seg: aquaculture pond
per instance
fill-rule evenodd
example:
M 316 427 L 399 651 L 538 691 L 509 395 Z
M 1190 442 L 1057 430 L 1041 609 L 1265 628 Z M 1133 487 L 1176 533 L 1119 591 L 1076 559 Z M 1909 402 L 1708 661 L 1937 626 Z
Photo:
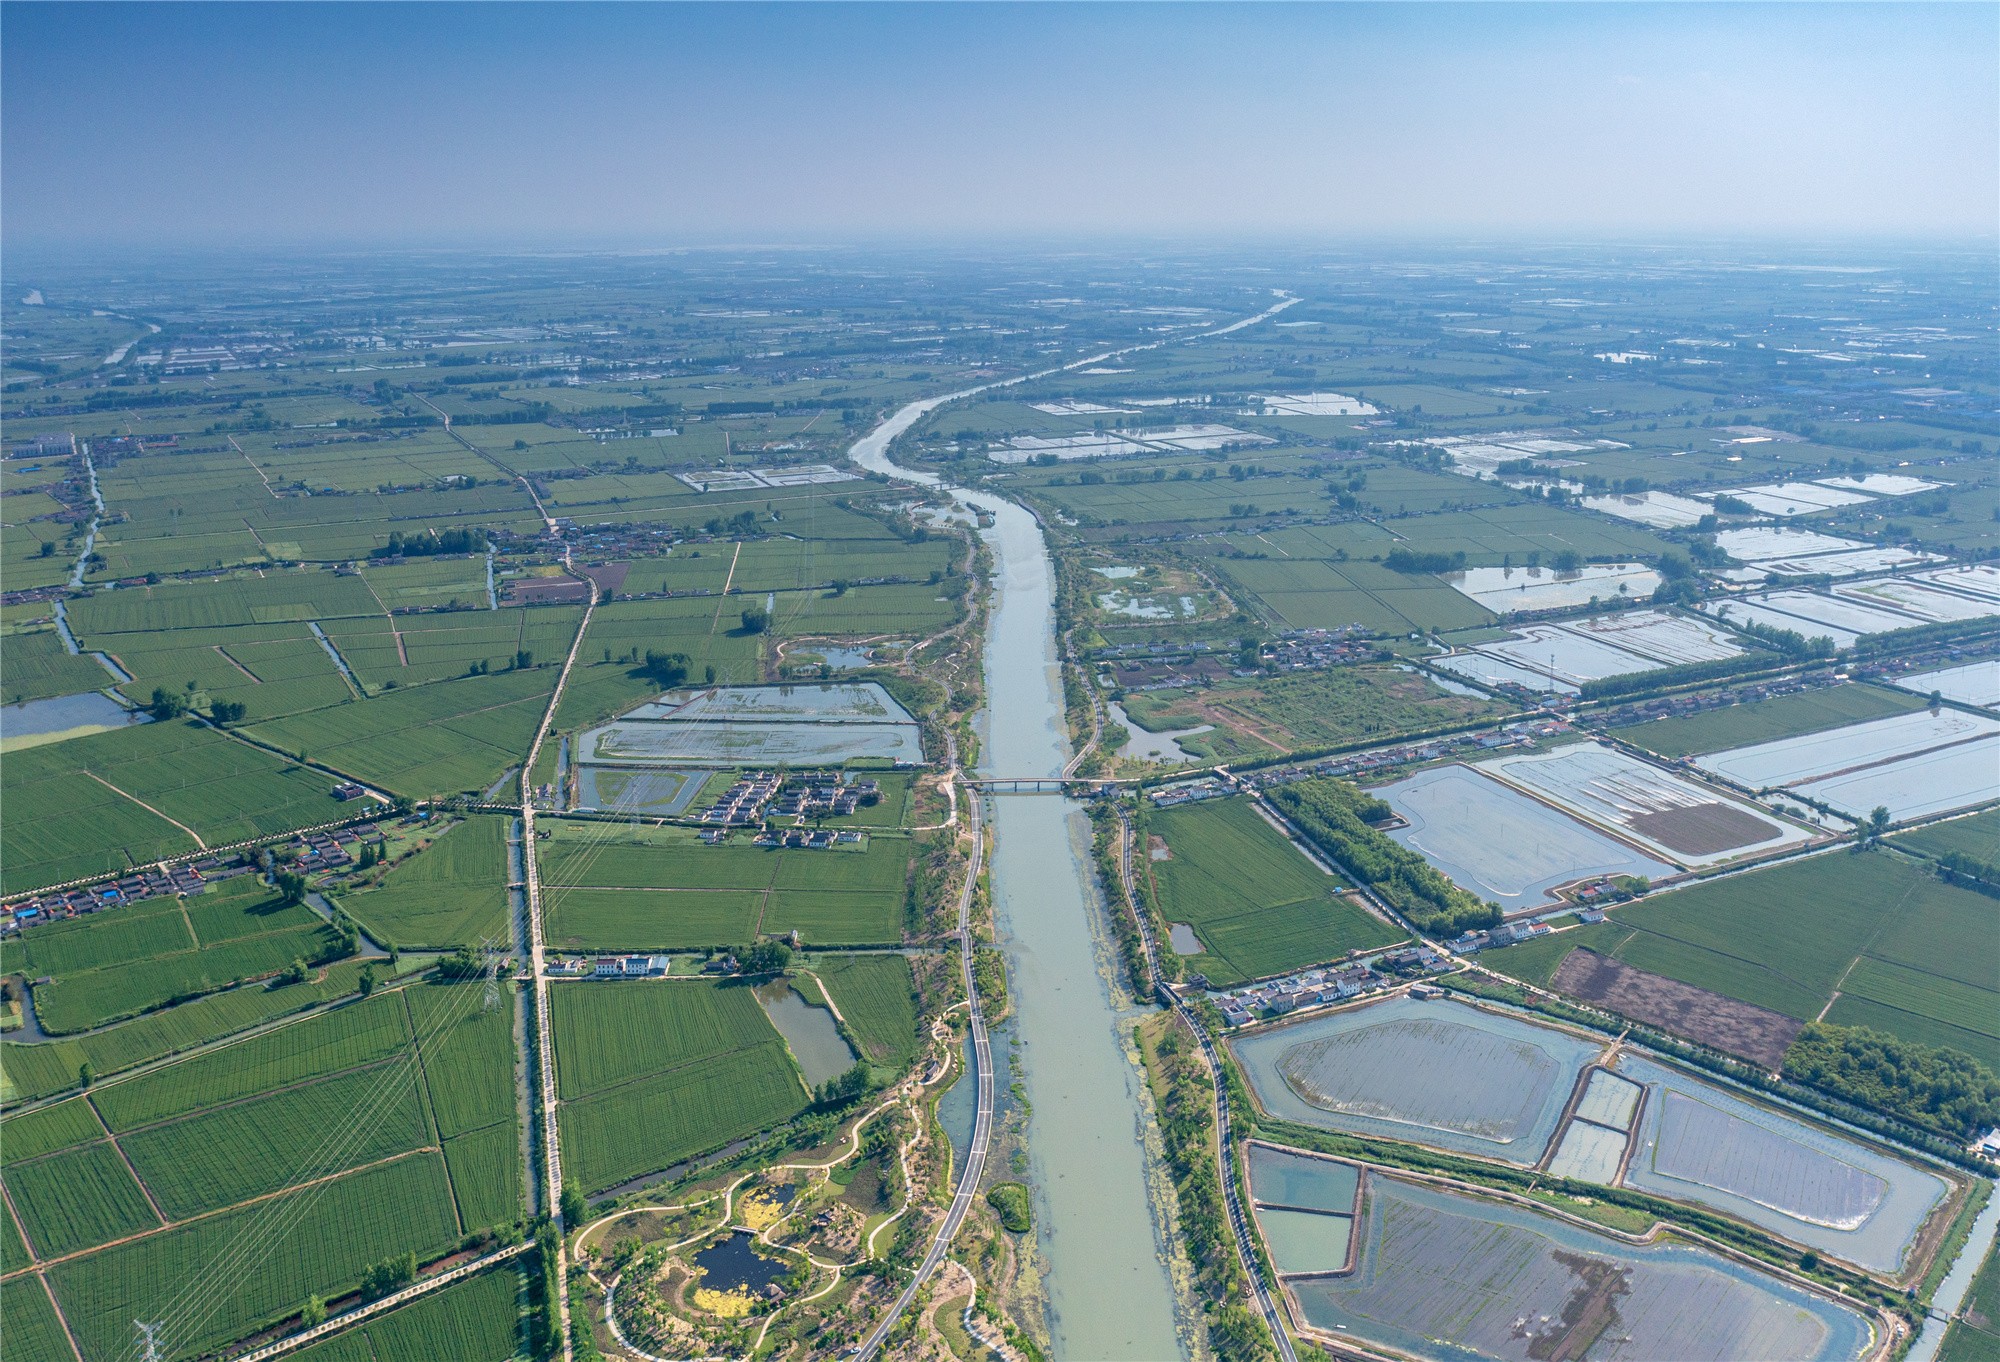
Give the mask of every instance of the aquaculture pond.
M 1865 1357 L 1873 1342 L 1873 1325 L 1863 1313 L 1706 1250 L 1675 1244 L 1635 1245 L 1523 1208 L 1408 1183 L 1371 1171 L 1367 1178 L 1355 1269 L 1350 1276 L 1290 1278 L 1284 1285 L 1309 1327 L 1380 1345 L 1432 1362 L 1551 1362 L 1738 1362 L 1745 1358 L 1830 1362 Z
M 1458 885 L 1500 905 L 1505 913 L 1525 912 L 1560 902 L 1553 890 L 1580 880 L 1610 875 L 1662 877 L 1676 873 L 1672 864 L 1649 858 L 1568 816 L 1468 767 L 1454 764 L 1426 770 L 1369 792 L 1389 803 L 1408 825 L 1388 830 L 1391 838 L 1419 854 Z
M 712 687 L 700 690 L 670 692 L 580 736 L 577 757 L 581 763 L 686 765 L 691 764 L 833 764 L 862 758 L 921 765 L 923 758 L 919 725 L 907 711 L 876 683 L 810 683 L 769 686 Z
M 637 769 L 585 764 L 577 769 L 575 808 L 656 817 L 668 817 L 682 813 L 695 801 L 712 772 L 705 770 L 671 770 Z
M 1458 1002 L 1398 997 L 1258 1032 L 1230 1041 L 1260 1106 L 1275 1117 L 1319 1127 L 1419 1143 L 1530 1165 L 1538 1161 L 1553 1135 L 1580 1071 L 1599 1051 L 1597 1043 Z
M 0 707 L 0 742 L 65 733 L 75 730 L 99 731 L 144 721 L 145 716 L 127 709 L 100 692 L 91 692 L 46 698 Z
M 1617 1072 L 1648 1087 L 1626 1185 L 1660 1195 L 1705 1205 L 1873 1271 L 1899 1270 L 1924 1222 L 1950 1192 L 1943 1177 L 1779 1112 L 1761 1107 L 1637 1055 L 1619 1058 Z

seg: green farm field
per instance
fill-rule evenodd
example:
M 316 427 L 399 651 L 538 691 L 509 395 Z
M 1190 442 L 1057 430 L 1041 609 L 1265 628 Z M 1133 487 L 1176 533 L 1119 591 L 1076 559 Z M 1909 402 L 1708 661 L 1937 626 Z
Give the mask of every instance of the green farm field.
M 421 1154 L 74 1258 L 47 1270 L 48 1278 L 88 1362 L 110 1362 L 130 1356 L 133 1319 L 162 1320 L 171 1329 L 177 1356 L 191 1356 L 296 1312 L 309 1294 L 333 1298 L 356 1282 L 367 1265 L 414 1250 L 422 1262 L 449 1250 L 460 1236 L 442 1160 L 436 1154 Z M 232 1264 L 230 1275 L 189 1278 L 189 1263 Z
M 1352 950 L 1386 945 L 1401 939 L 1403 934 L 1333 893 L 1340 882 L 1324 874 L 1260 817 L 1247 798 L 1233 798 L 1151 813 L 1146 825 L 1150 846 L 1135 849 L 1139 873 L 1150 878 L 1160 910 L 1169 922 L 1190 925 L 1206 949 L 1185 962 L 1219 984 L 1276 974 L 1339 958 Z M 1164 842 L 1164 859 L 1150 838 Z
M 336 901 L 377 940 L 400 949 L 476 944 L 485 938 L 504 939 L 507 933 L 509 867 L 507 842 L 508 818 L 479 815 L 447 828 L 425 847 L 389 869 L 370 887 L 340 891 Z
M 0 1103 L 9 1104 L 49 1096 L 76 1085 L 79 1067 L 86 1063 L 101 1077 L 196 1046 L 289 1013 L 355 993 L 361 962 L 343 962 L 303 984 L 276 986 L 254 983 L 179 1004 L 74 1038 L 32 1043 L 0 1041 Z
M 564 983 L 551 991 L 565 1157 L 580 1184 L 593 1193 L 796 1116 L 806 1106 L 807 1092 L 784 1044 L 745 985 L 692 982 Z M 655 1043 L 636 1048 L 620 1041 L 635 1034 L 655 1038 Z
M 1258 603 L 1279 628 L 1335 628 L 1357 624 L 1374 632 L 1392 634 L 1433 629 L 1460 629 L 1490 622 L 1494 615 L 1433 575 L 1395 573 L 1377 563 L 1360 560 L 1338 562 L 1306 558 L 1227 560 L 1215 565 L 1246 597 Z
M 252 877 L 245 876 L 187 900 L 158 899 L 106 913 L 55 923 L 25 934 L 4 953 L 34 975 L 51 979 L 33 990 L 37 1017 L 52 1034 L 80 1031 L 151 1009 L 172 999 L 209 992 L 285 969 L 296 959 L 314 957 L 328 942 L 328 931 L 320 918 L 304 907 L 286 907 Z
M 41 1280 L 33 1275 L 25 1275 L 0 1282 L 0 1317 L 6 1318 L 9 1355 L 30 1362 L 75 1362 L 59 1316 Z
M 1797 1018 L 1867 1026 L 1925 1044 L 1948 1046 L 2000 1068 L 2000 943 L 1992 933 L 1993 900 L 1937 881 L 1924 866 L 1887 851 L 1832 853 L 1655 896 L 1613 913 L 1612 921 L 1480 955 L 1481 964 L 1544 986 L 1573 947 L 1584 946 L 1641 968 Z
M 557 676 L 555 665 L 393 690 L 368 699 L 252 727 L 249 732 L 259 740 L 294 755 L 302 755 L 394 792 L 412 797 L 485 790 L 520 761 L 541 718 Z
M 1894 843 L 1926 856 L 1941 857 L 1956 854 L 1989 864 L 2000 863 L 2000 809 L 1991 809 L 1984 812 L 1933 824 L 1895 838 Z
M 335 820 L 341 814 L 328 777 L 197 724 L 176 721 L 148 723 L 9 754 L 0 772 L 0 793 L 10 813 L 0 831 L 0 889 L 9 894 L 87 876 L 121 873 L 132 866 L 200 850 L 196 837 L 211 847 Z
M 911 966 L 903 956 L 891 954 L 822 956 L 810 967 L 870 1062 L 900 1072 L 915 1059 L 921 1048 L 917 997 Z
M 1508 712 L 1509 706 L 1486 699 L 1448 694 L 1423 675 L 1389 666 L 1360 665 L 1240 681 L 1230 680 L 1192 695 L 1170 690 L 1129 695 L 1124 706 L 1134 721 L 1156 731 L 1212 724 L 1212 731 L 1178 739 L 1182 749 L 1203 760 L 1225 760 L 1356 742 L 1387 741 L 1401 734 L 1446 727 Z
M 599 821 L 544 819 L 537 827 L 546 834 L 539 844 L 550 934 L 558 944 L 580 948 L 673 948 L 744 943 L 755 933 L 778 935 L 795 930 L 811 945 L 892 944 L 900 940 L 911 843 L 900 835 L 873 833 L 863 847 L 815 851 L 759 848 L 741 831 L 720 847 L 701 843 L 692 828 L 631 828 Z
M 1662 719 L 1616 730 L 1617 738 L 1667 757 L 1703 755 L 1742 746 L 1831 729 L 1922 708 L 1925 700 L 1907 692 L 1860 683 L 1851 683 L 1742 704 L 1683 717 Z
M 0 648 L 0 694 L 8 704 L 103 689 L 115 679 L 94 657 L 68 654 L 55 630 L 7 633 Z
M 413 983 L 125 1078 L 107 1077 L 85 1095 L 6 1119 L 0 1130 L 7 1155 L 0 1174 L 41 1258 L 76 1254 L 48 1271 L 88 1356 L 119 1357 L 130 1318 L 181 1309 L 176 1347 L 191 1350 L 298 1307 L 302 1290 L 333 1298 L 349 1287 L 366 1264 L 413 1248 L 423 1261 L 455 1243 L 462 1231 L 518 1221 L 522 1213 L 520 1138 L 515 1116 L 512 1004 L 487 1012 L 479 985 Z M 169 1298 L 187 1279 L 176 1265 L 247 1253 L 233 1274 L 210 1285 L 201 1310 Z

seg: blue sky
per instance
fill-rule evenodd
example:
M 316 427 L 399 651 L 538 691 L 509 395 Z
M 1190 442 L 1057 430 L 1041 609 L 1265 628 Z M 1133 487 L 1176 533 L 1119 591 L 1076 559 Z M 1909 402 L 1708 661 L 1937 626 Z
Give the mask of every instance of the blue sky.
M 844 5 L 91 5 L 8 3 L 0 7 L 0 216 L 6 243 L 635 243 L 1041 236 L 1483 237 L 1992 236 L 2000 181 L 2000 5 Z

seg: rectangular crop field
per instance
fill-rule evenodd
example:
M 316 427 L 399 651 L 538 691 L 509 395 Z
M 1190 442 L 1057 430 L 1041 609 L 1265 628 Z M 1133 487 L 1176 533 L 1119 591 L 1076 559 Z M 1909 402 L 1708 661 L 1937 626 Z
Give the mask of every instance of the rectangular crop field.
M 365 1266 L 413 1250 L 423 1262 L 450 1248 L 460 1238 L 441 1159 L 424 1154 L 102 1250 L 49 1269 L 48 1277 L 89 1362 L 115 1362 L 130 1355 L 133 1319 L 163 1320 L 180 1356 L 213 1347 L 296 1310 L 307 1295 L 336 1296 L 357 1282 Z M 206 1264 L 205 1273 L 190 1277 L 189 1264 Z
M 551 992 L 566 1154 L 586 1190 L 597 1191 L 794 1116 L 804 1107 L 808 1095 L 784 1044 L 745 985 L 663 981 L 640 983 L 564 983 Z M 644 1047 L 628 1043 L 636 1035 L 649 1039 Z
M 1137 847 L 1139 873 L 1150 878 L 1160 910 L 1169 922 L 1190 924 L 1206 949 L 1187 963 L 1220 984 L 1275 974 L 1342 957 L 1351 950 L 1387 945 L 1403 935 L 1336 894 L 1341 882 L 1325 874 L 1261 817 L 1248 799 L 1234 798 L 1152 813 L 1147 828 L 1165 847 Z
M 1618 730 L 1618 737 L 1666 757 L 1698 755 L 1841 727 L 1853 723 L 1912 711 L 1925 706 L 1920 696 L 1863 683 L 1849 683 L 1710 710 L 1689 716 L 1656 720 Z
M 10 1165 L 3 1176 L 7 1192 L 38 1255 L 45 1259 L 64 1255 L 162 1224 L 111 1142 L 102 1140 L 30 1161 Z
M 1170 690 L 1129 694 L 1123 704 L 1134 720 L 1155 731 L 1212 725 L 1211 731 L 1178 739 L 1183 750 L 1207 761 L 1280 751 L 1327 747 L 1346 743 L 1388 741 L 1399 734 L 1445 727 L 1505 711 L 1506 706 L 1480 698 L 1448 694 L 1424 676 L 1387 665 L 1336 668 L 1246 681 L 1233 680 L 1192 693 Z
M 0 1283 L 0 1316 L 5 1318 L 9 1356 L 26 1362 L 73 1362 L 74 1357 L 55 1309 L 40 1279 L 29 1274 Z
M 901 1071 L 919 1053 L 918 1013 L 914 979 L 908 959 L 894 953 L 822 957 L 811 967 L 870 1062 Z
M 303 984 L 274 987 L 254 983 L 177 1005 L 79 1037 L 36 1044 L 0 1041 L 0 1101 L 10 1103 L 51 1095 L 75 1084 L 79 1066 L 87 1061 L 99 1077 L 191 1047 L 278 1016 L 354 992 L 362 963 L 352 961 L 329 967 L 322 977 Z
M 1887 853 L 1835 852 L 1658 895 L 1613 913 L 1613 922 L 1481 955 L 1482 963 L 1534 983 L 1548 982 L 1570 947 L 1582 944 L 1631 966 L 1808 1022 L 1833 1002 L 1826 1019 L 1838 1024 L 1867 1025 L 1922 1043 L 1951 1045 L 1992 1066 L 2000 1063 L 2000 951 L 1992 932 L 1992 899 L 1939 882 L 1918 865 Z
M 506 937 L 510 873 L 507 838 L 510 819 L 494 816 L 475 816 L 442 832 L 426 847 L 389 869 L 374 887 L 339 894 L 339 904 L 376 939 L 399 949 L 443 948 Z
M 10 893 L 91 875 L 121 873 L 133 865 L 199 850 L 194 836 L 213 846 L 332 820 L 341 812 L 326 777 L 205 727 L 179 721 L 138 725 L 9 754 L 0 781 L 9 816 L 0 832 L 0 889 Z
M 177 997 L 203 993 L 284 969 L 295 959 L 312 957 L 326 944 L 326 927 L 308 908 L 282 906 L 251 877 L 243 877 L 189 901 L 165 899 L 59 923 L 25 934 L 16 950 L 24 954 L 29 968 L 52 981 L 34 989 L 37 1018 L 52 1033 L 76 1031 L 145 1010 Z
M 901 939 L 905 885 L 913 844 L 900 834 L 872 833 L 865 846 L 817 850 L 759 848 L 739 829 L 721 846 L 704 845 L 690 828 L 633 828 L 596 821 L 549 819 L 538 824 L 548 930 L 558 944 L 580 949 L 680 948 L 745 943 L 755 934 L 777 935 L 796 930 L 813 946 L 893 944 Z

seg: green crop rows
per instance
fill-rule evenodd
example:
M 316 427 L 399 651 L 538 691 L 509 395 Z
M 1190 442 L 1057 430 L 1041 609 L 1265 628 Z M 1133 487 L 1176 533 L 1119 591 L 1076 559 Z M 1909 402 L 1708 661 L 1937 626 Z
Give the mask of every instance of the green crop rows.
M 900 1071 L 914 1059 L 919 1051 L 917 999 L 910 963 L 902 955 L 825 956 L 811 966 L 870 1062 Z
M 1917 863 L 1880 851 L 1830 854 L 1664 894 L 1617 912 L 1612 922 L 1481 955 L 1481 963 L 1531 982 L 1546 983 L 1570 949 L 1584 945 L 1634 966 L 1809 1021 L 1833 1000 L 1825 1021 L 1876 1028 L 1913 1041 L 1959 1049 L 1991 1067 L 2000 1063 L 2000 986 L 1989 949 L 1992 899 L 1938 882 Z
M 649 1172 L 793 1116 L 806 1105 L 805 1087 L 782 1042 L 746 986 L 690 983 L 566 984 L 551 990 L 565 1154 L 581 1185 L 594 1191 Z M 646 1047 L 631 1046 L 625 1039 L 639 1034 L 653 1039 Z
M 1268 825 L 1246 799 L 1238 798 L 1155 812 L 1146 827 L 1166 844 L 1166 859 L 1153 859 L 1149 848 L 1140 848 L 1140 873 L 1152 877 L 1161 911 L 1169 922 L 1190 924 L 1207 949 L 1188 962 L 1218 984 L 1266 976 L 1338 958 L 1355 949 L 1387 945 L 1403 935 L 1334 893 L 1341 882 L 1323 873 Z

